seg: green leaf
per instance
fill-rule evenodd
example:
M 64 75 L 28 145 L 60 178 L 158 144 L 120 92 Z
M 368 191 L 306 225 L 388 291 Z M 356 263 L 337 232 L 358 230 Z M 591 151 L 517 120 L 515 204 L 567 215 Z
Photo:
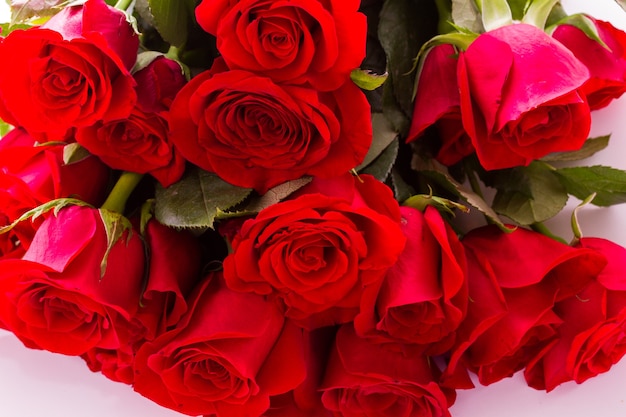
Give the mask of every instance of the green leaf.
M 397 158 L 399 149 L 399 143 L 398 139 L 395 139 L 378 156 L 374 161 L 360 171 L 358 173 L 366 174 L 370 174 L 383 183 L 388 178 Z
M 469 0 L 452 0 L 452 20 L 455 26 L 465 28 L 470 31 L 476 33 L 480 33 L 485 31 L 481 19 L 480 12 L 473 1 Z
M 100 268 L 100 278 L 102 279 L 106 271 L 109 254 L 114 245 L 126 234 L 128 242 L 132 234 L 132 226 L 129 220 L 121 214 L 119 213 L 104 209 L 100 209 L 99 212 L 105 228 L 107 239 L 107 247 L 104 255 L 101 261 Z
M 592 203 L 598 206 L 608 206 L 626 202 L 626 171 L 609 167 L 599 166 L 559 168 L 555 171 L 568 193 L 582 200 L 594 193 L 597 194 Z
M 158 221 L 165 225 L 177 228 L 212 228 L 216 217 L 220 212 L 224 212 L 243 201 L 253 191 L 248 188 L 236 187 L 224 181 L 214 174 L 195 168 L 190 170 L 180 181 L 166 188 L 157 185 L 155 197 L 155 216 Z
M 482 0 L 480 9 L 482 17 L 482 22 L 486 31 L 490 31 L 503 26 L 510 25 L 513 23 L 513 19 L 511 10 L 506 0 Z
M 484 199 L 484 198 L 475 192 L 464 187 L 463 185 L 452 178 L 445 167 L 437 161 L 431 159 L 427 160 L 416 157 L 413 159 L 412 168 L 426 175 L 438 184 L 442 186 L 448 191 L 459 197 L 463 198 L 467 203 L 475 208 L 485 215 L 487 219 L 504 231 L 509 231 L 506 225 L 504 225 L 498 215 Z
M 533 0 L 530 4 L 521 22 L 528 24 L 533 25 L 543 30 L 549 17 L 552 10 L 559 0 Z
M 312 181 L 312 177 L 304 177 L 289 181 L 274 187 L 267 191 L 264 195 L 253 198 L 244 207 L 241 211 L 235 211 L 232 215 L 250 215 L 255 214 L 266 208 L 283 200 L 296 191 L 308 184 Z M 229 213 L 225 213 L 222 217 L 229 217 Z
M 4 122 L 5 121 L 0 120 L 0 139 L 13 129 L 13 126 L 9 124 Z
M 380 74 L 376 74 L 370 70 L 356 69 L 351 72 L 350 76 L 353 82 L 361 89 L 371 91 L 376 89 L 383 85 L 383 83 L 388 79 L 388 73 Z
M 529 6 L 529 4 L 533 0 L 507 0 L 511 10 L 513 19 L 516 20 L 521 21 L 526 11 Z
M 81 200 L 70 198 L 60 198 L 45 203 L 26 212 L 10 224 L 0 227 L 0 234 L 7 233 L 23 221 L 30 220 L 34 220 L 44 214 L 52 210 L 55 216 L 63 208 L 70 205 L 74 205 L 92 207 L 91 205 Z
M 580 13 L 567 16 L 559 20 L 548 28 L 547 27 L 547 31 L 550 35 L 559 25 L 571 25 L 579 29 L 589 38 L 597 42 L 605 48 L 610 49 L 606 44 L 600 37 L 596 27 L 592 20 L 585 15 Z
M 519 167 L 507 170 L 503 170 L 497 175 L 498 179 L 495 185 L 498 190 L 494 198 L 492 206 L 495 211 L 509 218 L 522 225 L 528 225 L 545 221 L 559 213 L 566 205 L 568 198 L 566 190 L 549 166 L 540 162 L 535 162 L 526 167 Z
M 63 161 L 65 165 L 69 165 L 73 163 L 79 162 L 92 155 L 83 147 L 77 143 L 72 143 L 64 146 L 63 149 Z
M 417 57 L 421 45 L 437 33 L 438 18 L 436 5 L 431 1 L 397 0 L 385 1 L 379 17 L 378 36 L 386 55 L 389 77 L 383 86 L 383 111 L 389 118 L 397 131 L 404 133 L 409 129 L 413 108 L 413 88 L 415 75 L 413 62 L 406 57 Z
M 25 30 L 33 27 L 32 25 L 22 24 L 2 23 L 0 26 L 1 32 L 1 36 L 5 37 L 12 32 L 16 30 Z
M 587 140 L 581 149 L 576 151 L 553 153 L 546 156 L 541 159 L 543 161 L 575 161 L 585 159 L 606 148 L 609 143 L 610 135 L 606 135 L 601 137 L 591 138 L 587 139 Z
M 149 8 L 155 23 L 155 27 L 165 41 L 177 47 L 182 47 L 187 40 L 188 29 L 190 20 L 194 18 L 193 12 L 196 4 L 195 0 L 149 0 Z
M 378 157 L 393 141 L 398 135 L 398 133 L 386 117 L 380 113 L 373 113 L 371 117 L 372 123 L 373 136 L 372 143 L 363 161 L 355 170 L 359 171 L 368 165 Z

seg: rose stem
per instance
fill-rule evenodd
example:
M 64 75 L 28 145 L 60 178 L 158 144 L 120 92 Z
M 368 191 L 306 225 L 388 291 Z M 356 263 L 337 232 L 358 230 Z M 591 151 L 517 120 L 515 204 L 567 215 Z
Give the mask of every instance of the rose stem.
M 118 0 L 116 4 L 115 3 L 114 8 L 119 10 L 126 11 L 132 2 L 132 0 Z
M 120 176 L 107 198 L 101 207 L 103 209 L 122 214 L 124 211 L 126 203 L 132 192 L 143 177 L 143 174 L 141 174 L 125 171 Z

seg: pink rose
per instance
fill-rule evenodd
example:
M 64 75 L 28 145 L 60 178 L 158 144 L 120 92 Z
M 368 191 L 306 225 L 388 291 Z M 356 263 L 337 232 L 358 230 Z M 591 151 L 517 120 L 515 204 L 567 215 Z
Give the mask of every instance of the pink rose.
M 550 153 L 577 150 L 584 144 L 590 129 L 590 110 L 580 87 L 589 80 L 589 70 L 566 47 L 536 27 L 522 23 L 504 26 L 482 34 L 465 51 L 459 52 L 458 79 L 463 126 L 471 139 L 481 165 L 488 170 L 492 170 L 525 165 Z

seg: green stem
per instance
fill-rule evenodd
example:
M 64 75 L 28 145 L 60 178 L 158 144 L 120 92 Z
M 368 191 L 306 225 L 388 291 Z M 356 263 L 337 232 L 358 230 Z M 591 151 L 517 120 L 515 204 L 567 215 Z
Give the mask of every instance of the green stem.
M 135 188 L 144 176 L 140 174 L 126 171 L 121 174 L 106 200 L 101 207 L 103 209 L 122 214 L 123 213 L 128 199 Z
M 129 7 L 133 0 L 118 0 L 116 4 L 115 3 L 114 8 L 119 10 L 126 11 Z
M 171 45 L 168 50 L 165 56 L 170 59 L 178 61 L 179 59 L 178 54 L 179 56 L 179 48 L 175 47 L 176 46 Z
M 548 237 L 558 241 L 562 243 L 567 244 L 565 240 L 558 236 L 552 233 L 543 223 L 539 222 L 530 225 L 531 229 Z

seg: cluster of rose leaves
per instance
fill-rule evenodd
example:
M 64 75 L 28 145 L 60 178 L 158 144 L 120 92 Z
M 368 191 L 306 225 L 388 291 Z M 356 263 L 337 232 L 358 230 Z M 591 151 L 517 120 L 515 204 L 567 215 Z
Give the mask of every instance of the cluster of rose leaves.
M 0 326 L 14 333 L 27 347 L 83 357 L 90 369 L 132 386 L 139 393 L 164 406 L 192 416 L 448 416 L 456 388 L 472 388 L 471 370 L 482 384 L 493 383 L 522 369 L 530 387 L 549 390 L 566 381 L 581 382 L 610 368 L 626 351 L 626 249 L 602 238 L 583 238 L 570 246 L 521 227 L 507 234 L 493 225 L 472 230 L 461 239 L 433 206 L 422 210 L 399 205 L 388 187 L 371 176 L 346 173 L 363 159 L 371 141 L 370 106 L 348 77 L 365 55 L 365 19 L 356 0 L 311 1 L 271 8 L 271 1 L 202 1 L 196 11 L 198 23 L 216 38 L 221 57 L 187 84 L 178 63 L 158 53 L 137 58 L 138 39 L 123 13 L 98 0 L 89 0 L 83 5 L 67 7 L 41 27 L 10 32 L 0 43 L 0 55 L 14 57 L 12 64 L 0 67 L 0 117 L 17 127 L 0 141 L 2 222 L 10 224 L 28 210 L 62 197 L 75 197 L 91 205 L 71 205 L 18 224 L 1 236 L 0 285 Z M 262 193 L 276 185 L 309 174 L 313 181 L 252 217 L 220 222 L 216 241 L 165 226 L 135 210 L 126 212 L 133 230 L 111 245 L 102 205 L 113 169 L 150 174 L 165 187 L 178 181 L 188 161 L 236 185 L 253 188 Z M 516 154 L 510 163 L 521 164 L 548 152 L 571 149 L 556 138 L 544 146 L 512 139 L 544 114 L 495 111 L 476 86 L 483 81 L 480 50 L 469 49 L 456 57 L 442 46 L 429 54 L 420 79 L 428 78 L 431 64 L 450 71 L 462 88 L 435 89 L 427 94 L 455 93 L 430 102 L 442 132 L 463 126 L 460 142 L 445 142 L 438 157 L 445 162 L 452 149 L 475 149 L 484 164 Z M 579 119 L 560 121 L 569 128 L 586 123 L 592 94 L 605 86 L 624 91 L 623 73 L 614 86 L 570 56 L 573 84 L 559 83 L 564 97 L 545 99 L 557 115 Z M 496 44 L 521 69 L 532 63 L 517 62 L 516 45 L 506 42 L 511 26 L 477 38 L 475 46 Z M 549 36 L 520 25 L 531 52 Z M 485 151 L 484 139 L 493 143 L 494 129 L 507 132 L 501 141 L 508 151 Z M 432 114 L 419 108 L 425 90 L 449 73 L 417 90 L 415 121 Z M 615 50 L 624 45 L 621 35 L 603 40 Z M 511 121 L 493 120 L 495 115 L 512 118 L 522 126 L 501 127 Z M 148 187 L 142 182 L 135 198 L 142 200 Z M 226 257 L 214 241 L 230 243 Z M 551 49 L 562 62 L 564 45 Z M 76 142 L 89 152 L 73 152 Z

